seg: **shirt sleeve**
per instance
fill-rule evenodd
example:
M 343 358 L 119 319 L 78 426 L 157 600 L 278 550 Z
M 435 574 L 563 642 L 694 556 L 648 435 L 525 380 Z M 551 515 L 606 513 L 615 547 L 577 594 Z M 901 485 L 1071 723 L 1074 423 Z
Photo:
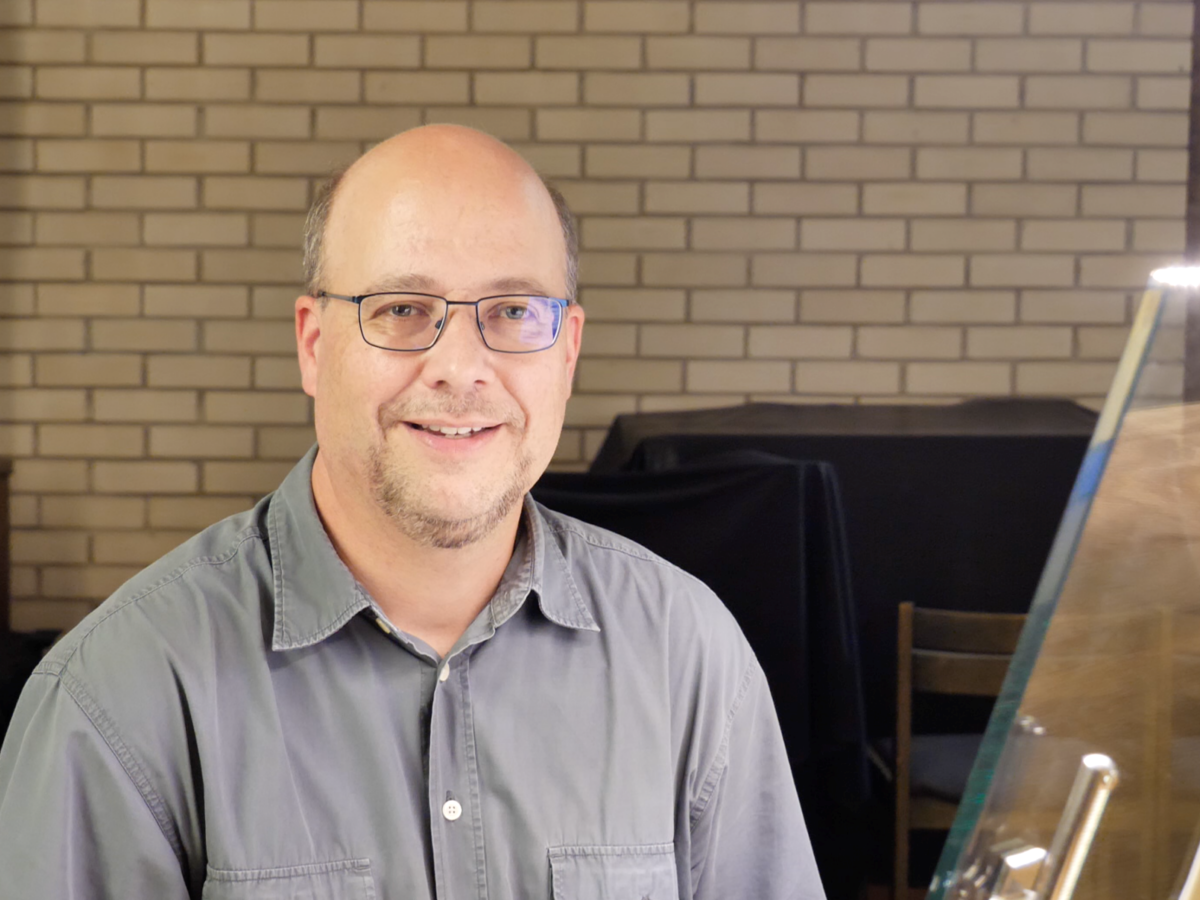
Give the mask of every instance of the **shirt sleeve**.
M 56 675 L 42 672 L 34 674 L 24 689 L 0 753 L 0 900 L 42 897 L 69 900 L 152 900 L 183 900 L 188 894 L 182 863 L 151 809 L 155 798 L 144 795 L 120 757 L 125 752 L 116 735 L 95 709 L 80 704 Z
M 825 897 L 791 773 L 775 709 L 762 670 L 754 660 L 745 672 L 730 714 L 722 746 L 707 775 L 691 811 L 692 886 L 694 900 L 726 900 L 733 897 L 753 897 L 762 900 L 821 900 Z

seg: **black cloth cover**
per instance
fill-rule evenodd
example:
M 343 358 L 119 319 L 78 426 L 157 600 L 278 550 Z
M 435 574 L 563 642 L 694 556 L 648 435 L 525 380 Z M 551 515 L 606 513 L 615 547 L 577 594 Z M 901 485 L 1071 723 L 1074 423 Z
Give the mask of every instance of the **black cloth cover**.
M 708 583 L 733 613 L 763 666 L 773 696 L 820 871 L 831 900 L 856 897 L 864 875 L 862 813 L 868 792 L 864 726 L 855 627 L 837 482 L 831 466 L 776 458 L 753 452 L 742 452 L 667 472 L 616 474 L 546 473 L 532 492 L 546 506 L 627 536 Z

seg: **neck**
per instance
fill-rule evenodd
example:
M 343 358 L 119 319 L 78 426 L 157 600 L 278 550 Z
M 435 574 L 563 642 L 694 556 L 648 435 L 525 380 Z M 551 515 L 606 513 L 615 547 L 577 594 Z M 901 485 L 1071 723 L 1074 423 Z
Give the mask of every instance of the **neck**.
M 430 645 L 440 656 L 444 656 L 494 595 L 512 555 L 521 515 L 520 503 L 493 531 L 478 541 L 455 549 L 434 548 L 416 541 L 400 530 L 373 502 L 356 492 L 340 489 L 323 455 L 318 451 L 312 471 L 312 489 L 317 511 L 339 556 L 396 627 Z

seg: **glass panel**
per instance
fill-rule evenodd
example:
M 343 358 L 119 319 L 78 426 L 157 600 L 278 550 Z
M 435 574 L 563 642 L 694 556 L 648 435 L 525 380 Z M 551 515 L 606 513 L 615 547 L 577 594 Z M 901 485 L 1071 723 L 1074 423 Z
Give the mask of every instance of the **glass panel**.
M 1038 896 L 1067 900 L 1070 877 L 1054 890 L 1047 875 L 1072 855 L 1055 838 L 1084 756 L 1105 754 L 1119 773 L 1100 818 L 1093 808 L 1094 840 L 1078 871 L 1077 897 L 1093 900 L 1162 900 L 1179 895 L 1196 850 L 1200 823 L 1200 404 L 1185 395 L 1185 377 L 1200 379 L 1200 297 L 1186 290 L 1153 286 L 1143 295 L 1133 328 L 1040 583 L 1023 634 L 931 888 L 931 899 L 993 897 L 998 858 L 1024 847 L 1055 851 L 1039 865 L 1036 851 L 1012 857 L 1012 865 L 1030 864 L 1025 874 L 1015 872 L 1005 896 L 1023 896 L 1018 889 L 1036 887 Z M 1189 334 L 1195 346 L 1188 359 Z

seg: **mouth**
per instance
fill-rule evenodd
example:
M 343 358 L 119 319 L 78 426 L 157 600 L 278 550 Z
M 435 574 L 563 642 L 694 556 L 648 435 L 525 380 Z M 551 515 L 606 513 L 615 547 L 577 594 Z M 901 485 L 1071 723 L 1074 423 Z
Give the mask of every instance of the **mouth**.
M 469 438 L 479 434 L 493 431 L 497 429 L 499 425 L 483 426 L 455 426 L 406 422 L 410 429 L 437 435 L 448 438 L 463 439 Z

